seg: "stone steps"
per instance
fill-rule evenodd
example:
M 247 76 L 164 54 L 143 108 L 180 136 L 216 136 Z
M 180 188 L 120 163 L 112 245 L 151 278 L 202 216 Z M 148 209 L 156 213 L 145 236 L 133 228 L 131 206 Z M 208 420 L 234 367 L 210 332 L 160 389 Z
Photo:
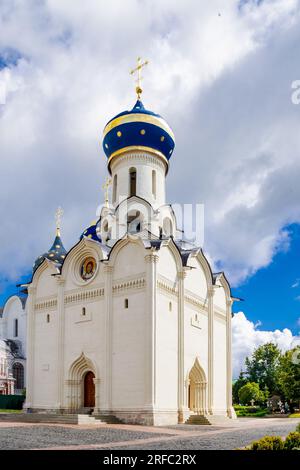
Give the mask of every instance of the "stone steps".
M 120 419 L 113 415 L 109 415 L 95 414 L 96 415 L 92 415 L 98 420 L 100 420 L 109 424 L 121 424 L 123 423 Z
M 77 417 L 77 424 L 80 425 L 91 425 L 106 424 L 106 421 L 99 419 L 94 416 L 83 414 L 78 414 Z
M 77 424 L 78 420 L 77 415 L 73 414 L 59 414 L 37 413 L 0 413 L 0 421 L 18 422 L 37 423 L 56 423 L 73 424 Z
M 0 413 L 0 422 L 6 421 L 7 422 L 41 423 L 68 424 L 88 425 L 107 424 L 105 423 L 114 424 L 118 424 L 122 422 L 114 416 L 108 415 L 102 415 L 78 414 L 67 414 L 33 413 Z
M 187 421 L 186 420 L 186 424 L 197 425 L 218 425 L 227 424 L 230 422 L 230 418 L 226 416 L 222 415 L 201 415 L 191 414 Z
M 187 419 L 186 424 L 195 425 L 209 425 L 211 424 L 207 417 L 203 415 L 193 415 L 193 414 Z

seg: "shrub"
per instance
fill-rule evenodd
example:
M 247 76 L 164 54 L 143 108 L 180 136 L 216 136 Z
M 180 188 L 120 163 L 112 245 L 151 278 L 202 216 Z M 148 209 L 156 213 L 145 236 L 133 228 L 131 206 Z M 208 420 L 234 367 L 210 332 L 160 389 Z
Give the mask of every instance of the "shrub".
M 247 406 L 236 405 L 234 408 L 236 412 L 237 417 L 247 417 L 251 416 L 256 417 L 262 417 L 269 413 L 267 408 L 266 408 Z
M 251 450 L 283 450 L 284 448 L 284 443 L 280 436 L 265 436 L 259 440 L 252 443 L 251 448 Z
M 22 409 L 22 406 L 25 399 L 25 397 L 20 395 L 0 395 L 0 409 Z
M 293 432 L 289 433 L 285 440 L 284 445 L 284 449 L 287 450 L 292 450 L 296 448 L 300 448 L 300 432 Z

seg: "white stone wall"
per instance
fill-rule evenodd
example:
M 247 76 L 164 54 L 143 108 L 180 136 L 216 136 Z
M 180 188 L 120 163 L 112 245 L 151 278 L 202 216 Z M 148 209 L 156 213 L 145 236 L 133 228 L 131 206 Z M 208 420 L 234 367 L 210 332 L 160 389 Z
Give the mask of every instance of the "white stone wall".
M 150 203 L 155 208 L 157 208 L 165 203 L 165 179 L 166 165 L 161 161 L 159 157 L 149 152 L 143 152 L 136 151 L 132 152 L 127 152 L 112 161 L 111 167 L 112 175 L 112 183 L 114 180 L 114 175 L 117 175 L 117 184 L 116 203 L 113 204 L 116 206 L 130 195 L 129 180 L 129 169 L 132 167 L 136 168 L 137 175 L 136 194 Z M 152 170 L 156 171 L 156 195 L 155 197 L 152 191 Z
M 178 419 L 179 408 L 186 412 L 188 405 L 188 381 L 191 370 L 196 363 L 201 370 L 201 380 L 205 380 L 205 408 L 215 414 L 226 414 L 228 405 L 228 372 L 229 368 L 227 310 L 228 300 L 223 286 L 213 287 L 208 266 L 201 254 L 188 260 L 187 268 L 183 267 L 179 253 L 172 240 L 163 243 L 158 253 L 146 248 L 138 237 L 131 237 L 118 242 L 108 260 L 102 260 L 104 256 L 99 245 L 92 241 L 83 239 L 68 255 L 61 276 L 52 276 L 56 269 L 48 263 L 44 263 L 37 271 L 30 292 L 29 304 L 31 321 L 28 336 L 33 346 L 29 354 L 30 358 L 28 408 L 67 409 L 76 402 L 78 407 L 83 405 L 83 385 L 79 383 L 83 378 L 84 371 L 91 369 L 95 374 L 97 410 L 115 413 L 126 420 L 138 422 L 175 423 Z M 78 265 L 87 256 L 94 256 L 98 261 L 98 269 L 94 278 L 86 283 L 78 278 Z M 75 399 L 70 384 L 72 365 L 81 358 L 86 362 L 78 381 L 79 387 Z M 181 314 L 183 314 L 182 330 L 179 331 Z M 84 317 L 81 310 L 84 306 L 86 310 Z

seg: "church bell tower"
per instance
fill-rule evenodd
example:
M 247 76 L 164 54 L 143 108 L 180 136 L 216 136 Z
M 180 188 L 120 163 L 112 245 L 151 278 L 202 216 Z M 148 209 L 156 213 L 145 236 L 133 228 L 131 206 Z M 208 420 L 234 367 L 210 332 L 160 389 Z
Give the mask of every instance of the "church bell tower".
M 115 213 L 113 218 L 109 216 L 109 210 L 101 214 L 103 220 L 101 234 L 104 240 L 107 236 L 107 232 L 117 232 L 113 238 L 121 238 L 126 231 L 130 232 L 147 230 L 157 236 L 163 233 L 164 229 L 159 210 L 166 205 L 165 180 L 168 170 L 169 162 L 175 146 L 175 140 L 173 132 L 165 120 L 159 115 L 145 108 L 141 100 L 141 70 L 148 62 L 143 62 L 138 58 L 137 67 L 130 72 L 133 74 L 137 73 L 137 84 L 136 88 L 137 100 L 133 108 L 129 111 L 122 112 L 115 116 L 106 124 L 103 134 L 103 148 L 107 158 L 108 171 L 111 176 L 112 189 L 111 194 L 111 206 Z M 175 235 L 176 228 L 171 216 L 167 235 Z M 122 208 L 126 204 L 126 211 L 121 216 Z M 114 229 L 118 223 L 118 232 Z

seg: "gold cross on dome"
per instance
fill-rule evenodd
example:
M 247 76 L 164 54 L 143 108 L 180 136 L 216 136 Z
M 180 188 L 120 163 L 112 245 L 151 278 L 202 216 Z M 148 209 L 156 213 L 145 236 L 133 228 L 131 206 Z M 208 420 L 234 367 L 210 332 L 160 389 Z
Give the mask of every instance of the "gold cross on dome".
M 57 236 L 61 236 L 60 235 L 61 219 L 63 215 L 64 212 L 62 208 L 60 207 L 58 207 L 55 214 L 56 226 L 56 232 Z
M 109 207 L 109 188 L 111 184 L 111 178 L 107 177 L 104 184 L 103 183 L 102 189 L 104 190 L 105 200 L 105 207 Z
M 149 61 L 147 60 L 143 62 L 141 61 L 141 57 L 138 57 L 137 60 L 137 67 L 131 70 L 129 74 L 133 75 L 137 73 L 137 78 L 136 83 L 137 81 L 136 91 L 138 99 L 140 99 L 141 94 L 143 90 L 142 91 L 141 84 L 142 80 L 141 71 L 144 66 L 148 65 Z

